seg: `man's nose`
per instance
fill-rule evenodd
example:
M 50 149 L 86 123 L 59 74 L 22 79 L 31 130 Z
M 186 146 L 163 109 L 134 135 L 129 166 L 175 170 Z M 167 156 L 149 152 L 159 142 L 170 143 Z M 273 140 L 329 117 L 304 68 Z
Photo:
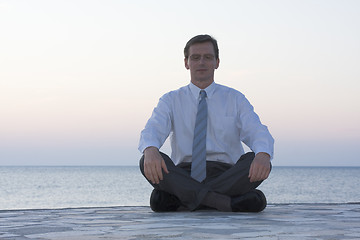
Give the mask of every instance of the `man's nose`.
M 206 61 L 204 56 L 201 56 L 199 62 L 200 64 L 204 64 L 205 62 Z

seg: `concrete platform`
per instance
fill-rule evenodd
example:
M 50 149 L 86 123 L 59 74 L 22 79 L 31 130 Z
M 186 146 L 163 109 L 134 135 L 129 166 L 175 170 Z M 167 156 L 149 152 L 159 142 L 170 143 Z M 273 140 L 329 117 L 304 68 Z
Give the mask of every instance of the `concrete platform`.
M 48 210 L 24 210 L 0 211 L 0 239 L 57 239 L 75 240 L 110 239 L 264 239 L 268 240 L 275 239 L 360 239 L 360 204 L 294 204 L 290 205 L 270 205 L 261 213 L 225 213 L 213 211 L 182 212 L 172 213 L 153 213 L 149 207 L 119 207 L 97 208 L 60 209 Z

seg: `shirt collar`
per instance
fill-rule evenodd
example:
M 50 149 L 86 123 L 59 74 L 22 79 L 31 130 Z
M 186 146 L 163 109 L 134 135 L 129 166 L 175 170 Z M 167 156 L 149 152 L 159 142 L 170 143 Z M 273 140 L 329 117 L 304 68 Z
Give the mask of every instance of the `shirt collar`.
M 197 86 L 190 82 L 189 87 L 191 92 L 195 99 L 198 99 L 199 97 L 200 91 L 203 90 L 197 87 Z M 206 91 L 207 97 L 207 98 L 211 98 L 211 97 L 213 94 L 217 84 L 214 82 L 212 83 L 211 83 L 208 87 L 204 89 Z

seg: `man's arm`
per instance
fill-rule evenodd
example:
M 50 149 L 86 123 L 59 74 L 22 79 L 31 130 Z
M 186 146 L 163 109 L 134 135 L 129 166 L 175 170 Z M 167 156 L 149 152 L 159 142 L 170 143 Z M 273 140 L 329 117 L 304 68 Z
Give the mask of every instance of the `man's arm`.
M 256 153 L 255 157 L 250 167 L 249 174 L 250 182 L 254 182 L 263 180 L 267 178 L 270 174 L 271 166 L 270 161 L 273 156 L 274 148 L 274 140 L 269 131 L 267 127 L 261 123 L 260 119 L 254 111 L 253 107 L 247 99 L 243 96 L 240 100 L 239 109 L 239 127 L 241 130 L 240 137 L 241 135 L 241 141 L 245 143 L 252 151 Z
M 270 155 L 264 152 L 260 152 L 256 154 L 254 159 L 250 167 L 249 174 L 250 182 L 254 182 L 263 180 L 268 178 L 271 169 L 270 164 Z
M 163 169 L 165 173 L 169 173 L 164 160 L 160 154 L 158 148 L 154 147 L 149 147 L 144 150 L 144 171 L 146 178 L 154 184 L 159 184 L 160 180 L 163 180 L 163 176 L 162 171 Z
M 266 153 L 270 155 L 270 159 L 272 159 L 274 154 L 274 140 L 269 131 L 267 127 L 261 123 L 259 116 L 254 112 L 254 108 L 247 99 L 243 95 L 243 97 L 239 99 L 238 110 L 238 114 L 239 124 L 238 126 L 240 130 L 240 137 L 241 141 L 247 145 L 253 152 L 258 153 Z
M 144 154 L 144 170 L 145 176 L 148 180 L 154 184 L 158 184 L 163 178 L 162 168 L 166 174 L 168 171 L 164 161 L 160 154 L 159 149 L 163 144 L 168 136 L 171 130 L 171 109 L 169 105 L 169 95 L 167 94 L 161 97 L 157 106 L 154 110 L 144 129 L 141 133 L 139 145 L 139 151 Z

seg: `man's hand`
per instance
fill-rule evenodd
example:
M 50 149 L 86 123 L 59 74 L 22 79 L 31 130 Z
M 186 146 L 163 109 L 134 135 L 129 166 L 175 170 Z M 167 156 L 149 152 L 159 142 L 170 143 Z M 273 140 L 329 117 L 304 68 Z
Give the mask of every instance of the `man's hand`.
M 261 152 L 257 154 L 256 155 L 250 167 L 249 174 L 250 182 L 254 182 L 263 180 L 267 178 L 268 178 L 271 169 L 270 164 L 270 158 L 269 154 L 262 152 Z
M 160 180 L 164 180 L 163 179 L 162 169 L 163 169 L 165 173 L 169 173 L 164 160 L 160 154 L 158 149 L 155 147 L 149 147 L 145 149 L 144 154 L 144 171 L 146 178 L 154 184 L 159 184 Z

